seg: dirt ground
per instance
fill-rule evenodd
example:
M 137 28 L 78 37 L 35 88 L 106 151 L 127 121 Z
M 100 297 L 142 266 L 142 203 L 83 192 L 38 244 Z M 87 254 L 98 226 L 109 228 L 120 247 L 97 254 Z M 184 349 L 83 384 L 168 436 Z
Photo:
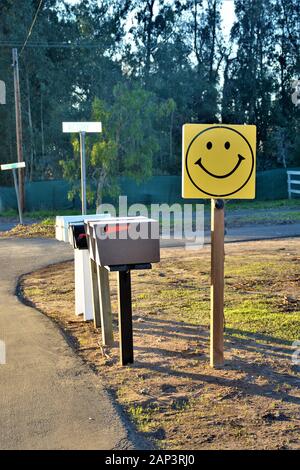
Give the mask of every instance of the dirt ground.
M 210 252 L 208 246 L 199 251 L 179 249 L 162 250 L 162 261 L 150 271 L 134 272 L 132 276 L 134 323 L 134 342 L 135 362 L 133 366 L 121 367 L 119 363 L 116 278 L 111 274 L 111 289 L 114 318 L 115 346 L 110 349 L 101 347 L 101 330 L 95 329 L 92 322 L 84 322 L 74 315 L 74 281 L 73 262 L 52 266 L 26 276 L 21 280 L 20 293 L 28 301 L 59 324 L 73 348 L 92 368 L 141 431 L 159 447 L 167 449 L 300 449 L 300 367 L 292 363 L 292 342 L 300 339 L 300 239 L 290 239 L 230 244 L 226 244 L 225 337 L 226 364 L 222 370 L 212 370 L 209 365 L 209 284 Z

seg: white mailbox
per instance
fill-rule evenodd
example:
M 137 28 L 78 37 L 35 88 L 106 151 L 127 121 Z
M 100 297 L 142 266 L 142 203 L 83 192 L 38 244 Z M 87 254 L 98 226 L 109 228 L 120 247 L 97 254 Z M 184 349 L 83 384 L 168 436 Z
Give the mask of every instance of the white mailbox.
M 69 228 L 72 223 L 84 223 L 84 220 L 99 220 L 99 219 L 111 217 L 110 214 L 95 214 L 93 215 L 81 215 L 59 216 L 56 217 L 56 238 L 57 240 L 71 243 L 73 246 L 73 239 L 70 239 L 69 234 Z
M 91 277 L 90 266 L 89 253 L 87 249 L 74 249 L 75 290 L 75 314 L 78 315 L 83 314 L 85 320 L 92 320 L 94 316 L 92 297 L 92 289 L 91 285 L 92 281 Z M 84 224 L 84 221 L 109 219 L 111 214 L 94 214 L 92 215 L 81 215 L 59 216 L 56 217 L 56 239 L 60 241 L 74 245 L 73 231 L 70 229 L 72 225 Z

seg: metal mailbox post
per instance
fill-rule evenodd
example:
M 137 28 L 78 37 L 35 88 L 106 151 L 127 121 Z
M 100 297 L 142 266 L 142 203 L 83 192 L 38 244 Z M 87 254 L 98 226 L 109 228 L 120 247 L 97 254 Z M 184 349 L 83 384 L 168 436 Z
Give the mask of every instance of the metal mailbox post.
M 88 248 L 82 249 L 74 245 L 74 232 L 72 227 L 80 224 L 84 225 L 84 220 L 99 220 L 111 218 L 109 214 L 96 214 L 94 215 L 88 215 L 60 216 L 56 216 L 56 239 L 72 245 L 74 249 L 75 281 L 75 314 L 78 315 L 83 314 L 85 321 L 94 319 L 94 314 L 92 294 L 92 278 L 90 268 L 90 261 Z
M 131 297 L 131 270 L 138 269 L 151 269 L 151 263 L 160 262 L 160 251 L 159 226 L 157 221 L 143 217 L 127 217 L 125 218 L 112 218 L 106 221 L 91 221 L 85 222 L 85 229 L 90 256 L 93 261 L 102 272 L 116 271 L 118 275 L 118 296 L 120 351 L 120 361 L 122 365 L 133 363 L 134 359 L 133 354 L 132 302 Z M 102 336 L 104 344 L 112 343 L 112 318 L 101 311 Z
M 86 182 L 86 160 L 85 141 L 85 137 L 86 133 L 102 133 L 102 126 L 101 122 L 62 122 L 63 133 L 79 133 L 80 139 L 80 149 L 81 171 L 81 194 L 82 210 L 82 214 L 86 214 L 87 212 Z

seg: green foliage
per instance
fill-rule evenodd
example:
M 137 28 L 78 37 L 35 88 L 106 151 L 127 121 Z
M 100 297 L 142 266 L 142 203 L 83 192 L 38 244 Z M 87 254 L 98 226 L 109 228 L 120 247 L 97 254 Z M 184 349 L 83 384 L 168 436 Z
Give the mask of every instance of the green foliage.
M 159 108 L 152 94 L 142 89 L 137 87 L 130 89 L 119 84 L 114 90 L 115 103 L 112 109 L 112 120 L 111 124 L 114 130 L 115 139 L 118 144 L 118 168 L 120 174 L 134 177 L 137 181 L 141 181 L 152 174 L 152 160 L 154 153 L 158 151 L 159 145 L 156 132 L 154 126 L 156 112 Z
M 258 127 L 258 169 L 300 165 L 299 126 L 300 109 L 292 101 L 292 83 L 299 78 L 300 63 L 299 42 L 299 0 L 234 0 L 236 16 L 229 39 L 224 39 L 221 8 L 226 6 L 223 0 L 185 0 L 179 1 L 137 0 L 121 2 L 116 0 L 83 0 L 74 5 L 54 0 L 44 0 L 28 44 L 19 57 L 23 122 L 23 145 L 27 169 L 26 174 L 29 180 L 60 178 L 62 173 L 74 183 L 71 198 L 79 191 L 74 181 L 79 178 L 79 163 L 78 142 L 61 132 L 61 121 L 97 119 L 103 122 L 103 133 L 100 140 L 90 135 L 87 139 L 89 158 L 89 200 L 101 199 L 104 194 L 117 195 L 117 176 L 130 175 L 140 182 L 152 174 L 179 174 L 181 170 L 181 141 L 182 125 L 187 122 L 255 123 Z M 5 81 L 7 88 L 7 104 L 0 107 L 0 161 L 16 161 L 16 148 L 13 82 L 11 63 L 11 47 L 18 46 L 20 52 L 37 8 L 37 1 L 17 2 L 3 0 L 0 5 L 0 79 Z M 11 184 L 11 175 L 0 173 L 0 184 Z
M 113 104 L 109 106 L 102 100 L 96 98 L 93 103 L 91 120 L 102 121 L 103 133 L 99 136 L 87 135 L 86 140 L 87 172 L 88 181 L 92 183 L 87 186 L 87 198 L 89 203 L 99 205 L 104 195 L 117 196 L 119 189 L 117 182 L 119 176 L 130 176 L 140 183 L 152 175 L 153 157 L 159 149 L 160 133 L 160 127 L 168 116 L 175 108 L 175 102 L 169 99 L 160 104 L 155 96 L 138 86 L 128 87 L 121 84 L 115 87 L 113 91 L 115 99 Z M 73 184 L 68 197 L 72 199 L 80 192 L 79 180 L 80 156 L 80 145 L 78 137 L 72 136 L 73 156 L 61 162 L 64 177 Z

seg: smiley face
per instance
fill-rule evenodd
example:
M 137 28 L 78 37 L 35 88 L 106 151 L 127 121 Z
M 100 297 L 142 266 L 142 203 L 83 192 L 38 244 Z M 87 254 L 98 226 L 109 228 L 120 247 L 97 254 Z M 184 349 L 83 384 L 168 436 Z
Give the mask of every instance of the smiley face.
M 255 149 L 253 149 L 249 141 L 237 128 L 250 127 L 256 126 L 233 126 L 236 128 L 220 125 L 215 125 L 210 127 L 206 127 L 195 135 L 190 141 L 187 147 L 185 157 L 185 169 L 191 184 L 207 197 L 212 197 L 229 198 L 239 192 L 247 185 L 253 174 L 255 165 L 255 160 L 254 155 Z M 254 192 L 254 180 L 252 177 L 253 182 L 252 186 Z

